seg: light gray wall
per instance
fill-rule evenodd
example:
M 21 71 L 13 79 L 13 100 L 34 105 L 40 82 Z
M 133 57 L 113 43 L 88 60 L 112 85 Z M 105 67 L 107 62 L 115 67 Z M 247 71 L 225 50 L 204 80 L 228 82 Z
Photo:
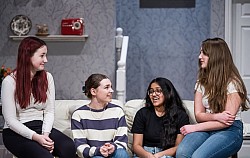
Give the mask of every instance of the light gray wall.
M 17 48 L 20 41 L 12 41 L 9 37 L 12 33 L 9 27 L 10 22 L 13 17 L 19 14 L 23 14 L 29 17 L 33 24 L 30 34 L 32 35 L 36 33 L 36 29 L 35 25 L 45 23 L 49 25 L 49 30 L 50 34 L 60 34 L 60 23 L 62 18 L 80 17 L 84 17 L 86 28 L 86 32 L 89 36 L 86 42 L 47 42 L 49 49 L 48 55 L 49 61 L 46 67 L 54 76 L 56 88 L 56 99 L 78 99 L 85 98 L 81 92 L 81 88 L 85 80 L 90 74 L 99 72 L 107 74 L 110 77 L 115 89 L 115 70 L 116 66 L 115 55 L 115 43 L 114 39 L 116 27 L 122 27 L 124 31 L 124 35 L 130 35 L 128 54 L 127 91 L 127 99 L 140 98 L 145 96 L 145 90 L 149 82 L 154 78 L 158 76 L 167 77 L 173 82 L 183 99 L 193 99 L 193 89 L 196 78 L 197 66 L 197 59 L 201 41 L 206 38 L 215 36 L 224 37 L 224 1 L 220 0 L 196 0 L 196 8 L 162 9 L 139 9 L 139 0 L 76 0 L 72 1 L 64 0 L 24 0 L 20 1 L 16 0 L 0 0 L 0 17 L 1 23 L 0 28 L 1 32 L 0 37 L 0 63 L 14 68 L 16 61 Z
M 0 13 L 1 24 L 0 27 L 1 32 L 0 37 L 0 65 L 3 64 L 14 68 L 16 61 L 17 48 L 20 41 L 13 41 L 9 39 L 9 35 L 13 35 L 10 29 L 9 25 L 13 17 L 19 14 L 27 15 L 31 19 L 33 26 L 30 35 L 34 35 L 36 32 L 36 24 L 48 24 L 50 34 L 60 34 L 60 24 L 62 18 L 70 18 L 83 17 L 86 25 L 86 32 L 89 36 L 86 42 L 47 42 L 49 51 L 48 54 L 48 58 L 49 62 L 46 66 L 47 70 L 53 74 L 56 88 L 56 99 L 80 99 L 85 97 L 82 93 L 81 88 L 87 78 L 90 74 L 99 72 L 108 75 L 115 85 L 115 65 L 116 67 L 115 56 L 114 40 L 116 25 L 115 4 L 115 0 L 73 0 L 75 1 L 62 0 L 7 0 L 9 1 L 1 0 Z

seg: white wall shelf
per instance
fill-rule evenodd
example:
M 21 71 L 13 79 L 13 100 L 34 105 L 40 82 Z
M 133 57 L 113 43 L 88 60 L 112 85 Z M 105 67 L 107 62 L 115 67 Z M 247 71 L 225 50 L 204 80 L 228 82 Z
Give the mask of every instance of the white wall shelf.
M 88 35 L 50 35 L 46 36 L 35 36 L 45 41 L 86 41 L 88 37 Z M 10 39 L 11 37 L 11 39 L 16 41 L 20 41 L 26 37 L 29 37 L 27 36 L 9 36 Z

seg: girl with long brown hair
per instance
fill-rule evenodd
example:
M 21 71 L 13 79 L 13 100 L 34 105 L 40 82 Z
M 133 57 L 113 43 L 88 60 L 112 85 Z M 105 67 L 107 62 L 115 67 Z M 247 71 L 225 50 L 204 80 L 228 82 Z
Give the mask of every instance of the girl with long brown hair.
M 248 110 L 247 104 L 249 101 L 244 83 L 233 61 L 231 53 L 225 41 L 220 38 L 215 38 L 211 39 L 208 39 L 202 42 L 199 58 L 199 66 L 198 79 L 195 88 L 195 116 L 198 123 L 193 125 L 186 125 L 181 128 L 182 134 L 186 135 L 185 137 L 179 146 L 177 152 L 177 158 L 185 158 L 189 157 L 196 158 L 226 158 L 236 153 L 241 147 L 243 140 L 243 125 L 241 119 L 241 112 Z

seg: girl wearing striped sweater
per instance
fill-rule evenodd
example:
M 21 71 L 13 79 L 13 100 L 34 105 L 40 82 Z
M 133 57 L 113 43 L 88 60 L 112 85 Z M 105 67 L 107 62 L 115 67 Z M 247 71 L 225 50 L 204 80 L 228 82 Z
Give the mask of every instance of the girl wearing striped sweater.
M 77 151 L 78 156 L 87 158 L 88 157 L 99 158 L 103 157 L 118 158 L 128 158 L 127 147 L 128 138 L 127 135 L 127 127 L 123 110 L 120 106 L 110 103 L 112 99 L 112 95 L 113 91 L 111 82 L 108 77 L 102 74 L 92 74 L 85 83 L 85 94 L 91 101 L 88 105 L 84 105 L 75 111 L 72 116 L 72 122 L 71 126 L 74 140 Z

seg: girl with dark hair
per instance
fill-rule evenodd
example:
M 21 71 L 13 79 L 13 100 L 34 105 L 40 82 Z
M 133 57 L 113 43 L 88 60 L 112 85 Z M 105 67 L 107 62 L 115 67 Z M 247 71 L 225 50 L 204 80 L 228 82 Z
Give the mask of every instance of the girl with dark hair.
M 245 85 L 235 65 L 234 65 L 231 53 L 225 41 L 219 38 L 215 38 L 211 39 L 208 39 L 202 42 L 199 58 L 199 66 L 198 79 L 195 88 L 195 116 L 198 123 L 193 125 L 186 125 L 181 128 L 181 133 L 186 135 L 184 139 L 177 149 L 177 158 L 226 158 L 236 153 L 241 147 L 243 140 L 243 125 L 241 121 L 241 111 L 245 111 L 248 110 L 247 102 L 249 102 Z
M 114 158 L 129 158 L 127 151 L 126 152 L 128 139 L 127 134 L 127 127 L 123 110 L 120 106 L 110 103 L 112 99 L 112 95 L 113 91 L 111 82 L 107 76 L 102 74 L 93 74 L 88 77 L 85 83 L 85 88 L 84 92 L 87 97 L 91 100 L 89 104 L 81 107 L 75 111 L 72 116 L 72 120 L 71 127 L 75 144 L 77 151 L 78 156 L 88 158 L 90 157 L 95 158 L 101 158 L 105 157 Z
M 17 65 L 13 72 L 3 80 L 1 97 L 2 101 L 2 109 L 5 122 L 2 136 L 5 147 L 14 155 L 19 158 L 53 158 L 53 155 L 63 158 L 72 158 L 76 157 L 76 152 L 73 141 L 68 137 L 59 131 L 53 128 L 54 115 L 55 90 L 53 77 L 49 72 L 45 71 L 44 66 L 47 61 L 47 47 L 44 41 L 35 37 L 26 37 L 21 42 L 19 46 L 18 52 Z
M 152 158 L 169 158 L 174 157 L 177 149 L 178 144 L 180 143 L 184 136 L 181 134 L 179 129 L 183 126 L 189 123 L 189 118 L 186 112 L 181 99 L 178 93 L 172 83 L 168 79 L 164 78 L 156 78 L 151 81 L 149 85 L 147 90 L 145 107 L 139 110 L 136 114 L 132 128 L 133 138 L 133 150 L 135 154 L 135 157 Z

